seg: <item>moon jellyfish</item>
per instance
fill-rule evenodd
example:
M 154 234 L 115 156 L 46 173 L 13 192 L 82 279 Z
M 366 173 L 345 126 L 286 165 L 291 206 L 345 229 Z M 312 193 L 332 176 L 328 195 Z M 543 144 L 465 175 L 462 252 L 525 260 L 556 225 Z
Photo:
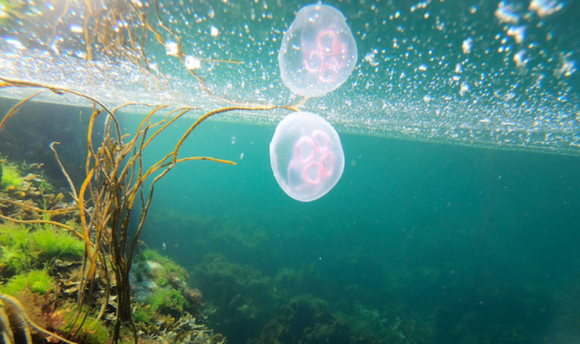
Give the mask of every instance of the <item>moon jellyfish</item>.
M 275 178 L 282 189 L 291 197 L 299 201 L 306 202 L 312 201 L 322 197 L 332 189 L 340 179 L 344 169 L 344 155 L 339 135 L 329 122 L 315 114 L 307 112 L 297 112 L 287 116 L 278 124 L 270 145 L 270 161 Z
M 297 14 L 296 18 L 284 35 L 278 57 L 281 74 L 284 83 L 293 93 L 304 96 L 321 96 L 336 89 L 346 81 L 354 69 L 357 59 L 357 50 L 356 43 L 344 16 L 338 9 L 328 5 L 317 4 L 303 7 Z

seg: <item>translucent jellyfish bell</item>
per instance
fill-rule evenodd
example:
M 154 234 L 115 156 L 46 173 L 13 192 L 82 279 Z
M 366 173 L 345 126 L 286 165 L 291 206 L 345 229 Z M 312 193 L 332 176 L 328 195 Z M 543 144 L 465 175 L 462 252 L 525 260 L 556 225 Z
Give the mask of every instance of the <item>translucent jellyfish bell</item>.
M 344 154 L 339 136 L 331 124 L 318 115 L 307 112 L 298 112 L 286 116 L 278 125 L 270 145 L 270 158 L 272 170 L 279 185 L 289 196 L 299 201 L 306 202 L 312 201 L 322 197 L 332 189 L 340 179 L 344 169 Z
M 303 7 L 297 14 L 296 18 L 284 35 L 278 57 L 281 74 L 284 83 L 293 93 L 304 96 L 321 96 L 336 89 L 346 81 L 354 69 L 357 59 L 357 50 L 356 43 L 344 16 L 338 9 L 328 5 L 317 4 Z

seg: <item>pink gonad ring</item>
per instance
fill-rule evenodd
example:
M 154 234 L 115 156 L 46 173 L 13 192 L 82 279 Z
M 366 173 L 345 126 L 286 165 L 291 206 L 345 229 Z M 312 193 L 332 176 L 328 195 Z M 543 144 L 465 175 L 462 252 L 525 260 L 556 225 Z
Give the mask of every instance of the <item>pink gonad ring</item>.
M 304 96 L 312 97 L 325 95 L 342 85 L 348 78 L 352 72 L 357 62 L 357 48 L 355 40 L 343 14 L 337 9 L 329 5 L 317 4 L 303 7 L 298 13 L 283 38 L 278 58 L 283 82 L 293 93 Z
M 325 120 L 316 114 L 305 112 L 298 112 L 287 116 L 278 125 L 270 145 L 270 153 L 271 165 L 276 179 L 281 188 L 291 197 L 302 202 L 307 202 L 315 200 L 323 196 L 331 190 L 340 179 L 344 169 L 344 155 L 340 139 L 334 128 Z

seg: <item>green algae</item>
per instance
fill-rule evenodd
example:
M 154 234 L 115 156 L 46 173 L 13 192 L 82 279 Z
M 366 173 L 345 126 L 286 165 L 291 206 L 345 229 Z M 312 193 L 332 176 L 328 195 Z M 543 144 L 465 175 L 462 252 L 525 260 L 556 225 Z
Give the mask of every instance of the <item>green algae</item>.
M 83 306 L 78 319 L 85 319 L 83 325 L 79 330 L 76 336 L 79 342 L 90 344 L 95 344 L 108 343 L 110 338 L 111 333 L 103 321 L 97 319 L 94 312 L 88 311 L 86 306 Z M 75 310 L 70 312 L 65 312 L 63 331 L 71 333 L 78 328 L 78 323 L 75 323 L 77 313 Z M 77 305 L 71 304 L 69 308 L 74 309 Z
M 36 256 L 34 252 L 30 251 L 30 241 L 29 232 L 24 227 L 8 223 L 6 224 L 0 225 L 0 250 L 1 254 L 0 259 L 0 272 L 12 271 L 12 272 L 17 274 L 31 267 Z
M 10 186 L 17 187 L 21 185 L 23 181 L 22 173 L 20 169 L 16 164 L 8 162 L 4 159 L 0 159 L 2 174 L 0 185 L 0 189 L 4 190 L 5 189 Z
M 31 270 L 25 273 L 13 276 L 4 286 L 0 286 L 0 291 L 7 294 L 12 295 L 30 290 L 32 292 L 44 295 L 54 289 L 56 284 L 53 278 L 48 273 L 46 270 Z
M 57 258 L 71 258 L 76 257 L 80 258 L 84 253 L 84 242 L 69 233 L 63 231 L 48 225 L 43 226 L 39 225 L 31 228 L 27 226 L 6 223 L 0 225 L 0 273 L 5 275 L 9 273 L 14 274 L 18 274 L 30 268 L 39 268 Z
M 172 313 L 176 311 L 180 312 L 184 310 L 184 307 L 188 306 L 188 303 L 185 298 L 181 291 L 174 289 L 163 288 L 157 290 L 153 292 L 146 302 L 147 304 L 151 305 L 151 311 L 155 312 L 159 311 L 163 313 Z
M 139 323 L 149 325 L 152 323 L 153 313 L 147 309 L 140 308 L 136 308 L 133 313 L 133 320 L 135 323 Z
M 185 269 L 169 258 L 163 255 L 157 251 L 152 249 L 144 249 L 141 253 L 137 267 L 137 273 L 151 273 L 155 278 L 155 283 L 160 286 L 165 286 L 169 284 L 180 284 L 186 282 L 189 277 Z M 148 262 L 152 262 L 157 264 L 148 264 Z M 152 265 L 156 268 L 151 268 Z
M 45 226 L 45 228 L 32 232 L 31 235 L 33 239 L 33 250 L 37 251 L 40 256 L 47 259 L 60 258 L 81 257 L 84 253 L 85 245 L 83 241 L 66 232 L 54 230 L 51 226 Z

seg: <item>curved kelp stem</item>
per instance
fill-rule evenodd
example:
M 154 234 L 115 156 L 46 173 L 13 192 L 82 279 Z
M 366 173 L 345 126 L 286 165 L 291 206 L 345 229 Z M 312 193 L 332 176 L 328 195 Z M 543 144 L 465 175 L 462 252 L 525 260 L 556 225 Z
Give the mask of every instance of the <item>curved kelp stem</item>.
M 137 334 L 132 318 L 131 288 L 129 274 L 138 240 L 144 226 L 153 197 L 156 183 L 179 163 L 197 160 L 205 160 L 234 165 L 232 161 L 203 156 L 179 157 L 180 149 L 185 141 L 199 125 L 209 118 L 222 113 L 241 111 L 268 111 L 276 109 L 298 110 L 287 106 L 233 106 L 207 112 L 190 125 L 172 150 L 151 166 L 145 166 L 143 157 L 145 149 L 163 132 L 178 120 L 198 108 L 184 107 L 168 110 L 168 105 L 153 105 L 129 103 L 110 109 L 92 97 L 72 90 L 38 83 L 0 78 L 0 87 L 22 87 L 43 89 L 9 110 L 8 115 L 13 116 L 22 105 L 44 91 L 49 90 L 58 94 L 71 94 L 91 101 L 93 106 L 87 132 L 85 178 L 77 189 L 60 160 L 54 143 L 50 145 L 57 161 L 70 186 L 74 205 L 74 212 L 78 214 L 79 230 L 54 221 L 40 220 L 30 221 L 55 225 L 71 231 L 86 243 L 82 269 L 82 279 L 79 291 L 76 317 L 74 321 L 76 332 L 81 329 L 89 313 L 97 276 L 106 276 L 105 299 L 96 318 L 103 317 L 112 289 L 116 290 L 117 306 L 112 342 L 119 342 L 122 325 L 129 325 L 137 343 Z M 143 119 L 132 136 L 122 135 L 116 116 L 119 110 L 132 105 L 148 106 L 153 108 Z M 141 202 L 136 233 L 131 236 L 129 232 L 130 219 L 137 199 Z M 101 142 L 94 142 L 93 130 L 99 116 L 106 116 Z M 18 222 L 18 219 L 2 215 L 2 219 Z M 163 112 L 167 112 L 158 121 L 152 119 Z M 53 211 L 34 208 L 49 215 Z M 65 211 L 72 213 L 70 206 Z M 1 130 L 6 118 L 0 124 Z
M 7 303 L 11 309 L 11 313 L 14 313 L 13 317 L 17 319 L 23 333 L 24 333 L 25 344 L 33 344 L 31 336 L 31 328 L 49 337 L 52 337 L 64 343 L 71 344 L 77 344 L 45 329 L 34 322 L 29 317 L 21 303 L 15 298 L 9 295 L 0 292 L 0 329 L 1 327 L 4 342 L 10 343 L 14 343 L 14 337 L 11 328 L 8 315 L 5 310 Z

